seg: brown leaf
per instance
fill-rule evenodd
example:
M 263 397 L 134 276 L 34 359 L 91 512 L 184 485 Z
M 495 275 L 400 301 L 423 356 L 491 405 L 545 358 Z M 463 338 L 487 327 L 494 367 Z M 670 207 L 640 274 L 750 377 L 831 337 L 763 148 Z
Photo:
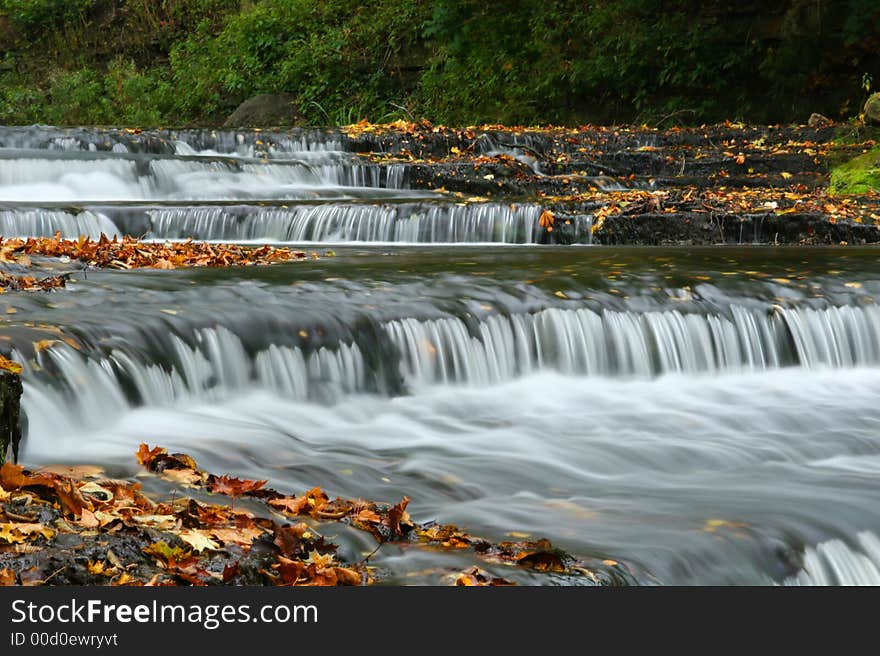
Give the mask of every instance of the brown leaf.
M 410 500 L 408 497 L 404 496 L 400 502 L 392 507 L 388 512 L 386 523 L 390 530 L 392 535 L 398 537 L 403 535 L 403 526 L 407 526 L 407 530 L 412 527 L 409 517 L 405 510 Z
M 13 586 L 17 585 L 15 573 L 14 571 L 8 568 L 0 569 L 0 586 L 4 587 Z
M 278 527 L 275 532 L 274 544 L 278 547 L 284 556 L 292 556 L 298 551 L 303 537 L 309 528 L 305 523 L 301 522 L 293 526 L 288 526 Z
M 137 459 L 140 464 L 149 469 L 152 469 L 152 463 L 158 456 L 167 454 L 167 450 L 158 446 L 152 449 L 145 443 L 141 443 L 137 453 Z
M 279 555 L 277 564 L 272 567 L 276 570 L 283 585 L 295 585 L 299 581 L 306 569 L 306 565 L 299 561 L 289 559 Z
M 338 567 L 334 567 L 338 585 L 351 586 L 360 586 L 362 583 L 362 575 L 353 569 Z
M 225 476 L 209 476 L 207 488 L 213 493 L 236 497 L 251 493 L 262 488 L 268 482 L 265 480 L 260 480 L 256 481 Z
M 506 579 L 498 577 L 494 577 L 477 567 L 474 567 L 459 574 L 455 581 L 455 586 L 478 586 L 482 587 L 495 586 L 509 586 L 516 584 Z

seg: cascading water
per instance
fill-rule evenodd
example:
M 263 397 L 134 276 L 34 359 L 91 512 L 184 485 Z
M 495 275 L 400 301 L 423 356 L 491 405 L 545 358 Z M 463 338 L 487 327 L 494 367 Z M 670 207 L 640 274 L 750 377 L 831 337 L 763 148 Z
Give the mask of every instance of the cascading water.
M 813 548 L 807 548 L 804 555 L 802 571 L 785 581 L 785 585 L 806 586 L 829 586 L 834 585 L 857 586 L 880 586 L 880 540 L 874 533 L 865 531 L 858 534 L 855 548 L 851 547 L 841 540 L 837 539 L 822 543 Z
M 24 366 L 24 408 L 29 426 L 21 457 L 29 463 L 98 460 L 133 474 L 132 453 L 143 440 L 190 453 L 208 470 L 270 480 L 282 490 L 320 485 L 335 495 L 389 499 L 409 495 L 413 517 L 453 523 L 498 540 L 510 531 L 548 537 L 570 552 L 615 558 L 642 583 L 876 584 L 880 567 L 880 414 L 880 267 L 871 249 L 701 249 L 549 248 L 540 246 L 539 202 L 474 202 L 406 189 L 407 168 L 371 165 L 350 152 L 347 138 L 330 132 L 98 131 L 38 128 L 0 129 L 0 231 L 5 236 L 132 234 L 148 238 L 338 243 L 336 256 L 270 267 L 116 272 L 66 266 L 73 277 L 64 293 L 0 295 L 1 339 Z M 378 553 L 376 562 L 404 582 L 406 555 Z M 541 150 L 541 142 L 487 142 L 481 149 Z M 591 218 L 573 218 L 575 241 L 589 243 Z

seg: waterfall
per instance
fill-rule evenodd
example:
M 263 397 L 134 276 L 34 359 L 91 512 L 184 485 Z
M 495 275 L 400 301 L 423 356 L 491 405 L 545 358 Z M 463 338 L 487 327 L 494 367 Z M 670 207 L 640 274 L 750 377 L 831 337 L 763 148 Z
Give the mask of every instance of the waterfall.
M 271 344 L 251 354 L 237 335 L 225 327 L 200 328 L 189 341 L 173 333 L 160 354 L 151 355 L 121 346 L 106 355 L 89 355 L 60 344 L 36 355 L 34 363 L 25 361 L 26 409 L 34 411 L 30 400 L 53 398 L 56 406 L 73 403 L 80 417 L 98 417 L 136 405 L 170 405 L 184 399 L 215 399 L 256 386 L 296 400 L 339 401 L 345 394 L 394 391 L 394 383 L 387 378 L 395 368 L 410 385 L 447 384 L 489 385 L 545 370 L 580 376 L 647 377 L 671 373 L 738 372 L 783 367 L 848 367 L 880 363 L 880 310 L 874 307 L 789 308 L 769 311 L 733 306 L 729 316 L 693 314 L 671 311 L 644 312 L 551 308 L 531 314 L 495 315 L 476 322 L 454 317 L 423 320 L 408 318 L 387 321 L 377 338 L 389 340 L 385 346 L 373 338 L 326 344 L 309 352 L 297 347 Z M 380 361 L 369 366 L 364 354 L 388 351 L 400 354 L 397 366 Z
M 784 582 L 785 585 L 802 586 L 880 586 L 880 540 L 874 533 L 866 531 L 858 534 L 854 545 L 850 546 L 841 540 L 836 539 L 821 543 L 814 548 L 809 546 L 805 551 L 802 570 Z
M 229 158 L 190 157 L 185 159 L 147 155 L 113 158 L 103 155 L 93 158 L 49 157 L 31 156 L 0 160 L 0 201 L 77 201 L 170 199 L 185 200 L 222 200 L 240 198 L 300 198 L 313 196 L 310 190 L 325 187 L 381 188 L 387 183 L 392 190 L 405 187 L 405 174 L 378 165 L 358 163 L 346 157 L 324 157 L 282 160 L 252 161 Z
M 83 235 L 97 240 L 103 234 L 110 236 L 122 234 L 113 221 L 102 213 L 86 211 L 76 214 L 60 211 L 32 210 L 30 211 L 0 211 L 0 234 L 4 237 L 52 237 L 59 231 L 63 238 L 75 239 Z
M 486 385 L 542 369 L 551 369 L 568 374 L 599 376 L 648 376 L 677 373 L 750 371 L 797 365 L 808 368 L 861 366 L 880 363 L 880 311 L 876 307 L 776 308 L 771 312 L 731 306 L 729 316 L 685 313 L 675 310 L 647 312 L 546 309 L 531 315 L 491 316 L 471 327 L 461 318 L 445 318 L 426 320 L 404 319 L 387 323 L 388 334 L 402 353 L 402 374 L 416 383 L 455 382 Z
M 535 243 L 540 235 L 539 219 L 541 208 L 537 205 L 514 205 L 494 203 L 463 205 L 439 204 L 337 204 L 303 205 L 286 208 L 265 208 L 193 207 L 153 209 L 148 212 L 151 227 L 148 237 L 159 239 L 256 240 L 340 242 L 357 241 L 380 242 L 436 243 L 492 242 L 501 243 Z M 582 240 L 589 240 L 589 222 L 576 226 Z
M 38 354 L 35 361 L 27 362 L 19 353 L 15 356 L 25 363 L 25 407 L 27 412 L 73 415 L 82 423 L 101 421 L 134 406 L 169 406 L 187 400 L 217 400 L 256 386 L 274 391 L 294 400 L 310 400 L 328 403 L 338 401 L 343 395 L 366 391 L 368 387 L 368 374 L 362 353 L 357 345 L 339 344 L 332 350 L 323 347 L 306 354 L 300 348 L 273 345 L 250 356 L 239 338 L 225 327 L 198 329 L 192 344 L 173 334 L 170 338 L 170 347 L 157 363 L 134 351 L 116 349 L 106 356 L 91 358 L 65 345 L 59 345 Z

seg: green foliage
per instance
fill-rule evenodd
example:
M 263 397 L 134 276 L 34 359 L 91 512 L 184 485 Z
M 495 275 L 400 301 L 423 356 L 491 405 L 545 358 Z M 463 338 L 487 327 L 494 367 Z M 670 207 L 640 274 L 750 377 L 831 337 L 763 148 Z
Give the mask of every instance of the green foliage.
M 832 169 L 829 193 L 836 195 L 845 194 L 864 194 L 871 191 L 880 192 L 880 148 L 876 148 L 871 151 L 853 159 L 846 163 Z
M 389 102 L 402 101 L 405 90 L 401 81 L 401 59 L 418 41 L 420 24 L 427 15 L 423 3 L 413 0 L 374 0 L 359 4 L 356 10 L 347 0 L 265 0 L 230 18 L 219 33 L 212 36 L 209 24 L 200 24 L 195 33 L 172 50 L 171 61 L 176 83 L 190 90 L 182 110 L 186 116 L 200 107 L 208 114 L 226 113 L 247 97 L 260 93 L 291 91 L 303 98 L 299 110 L 313 122 L 323 122 L 327 119 L 313 103 L 319 103 L 331 115 L 356 108 L 357 113 L 374 117 L 387 113 Z
M 64 22 L 83 21 L 86 14 L 93 4 L 93 0 L 0 0 L 0 14 L 6 14 L 13 26 L 20 29 L 42 32 Z
M 415 115 L 450 124 L 504 123 L 658 122 L 684 118 L 695 123 L 726 119 L 758 121 L 803 121 L 813 110 L 838 118 L 856 114 L 866 98 L 865 85 L 880 78 L 880 4 L 874 0 L 788 0 L 774 4 L 762 1 L 680 0 L 511 0 L 502 4 L 475 0 L 235 0 L 0 0 L 0 35 L 15 44 L 0 55 L 0 122 L 215 123 L 222 120 L 243 100 L 258 93 L 289 92 L 300 98 L 299 111 L 309 123 L 378 121 Z

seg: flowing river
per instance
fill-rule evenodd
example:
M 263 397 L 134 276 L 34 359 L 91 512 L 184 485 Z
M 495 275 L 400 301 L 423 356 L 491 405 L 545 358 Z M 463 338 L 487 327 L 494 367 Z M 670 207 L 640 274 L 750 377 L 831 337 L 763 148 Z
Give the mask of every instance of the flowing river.
M 0 231 L 6 236 L 132 234 L 160 240 L 188 238 L 302 244 L 324 258 L 268 267 L 158 271 L 83 270 L 60 294 L 5 294 L 0 301 L 6 320 L 0 335 L 25 365 L 23 406 L 29 423 L 21 460 L 28 463 L 97 462 L 124 476 L 137 472 L 132 454 L 142 440 L 192 454 L 206 470 L 268 480 L 283 491 L 320 485 L 333 495 L 394 501 L 408 494 L 414 519 L 454 523 L 477 535 L 503 540 L 509 532 L 547 538 L 573 554 L 618 560 L 636 584 L 880 584 L 880 307 L 880 262 L 872 248 L 645 248 L 535 245 L 541 208 L 533 203 L 471 203 L 440 193 L 408 189 L 406 167 L 364 164 L 328 133 L 269 139 L 257 133 L 130 133 L 30 128 L 0 130 Z M 404 582 L 425 556 L 389 548 L 376 557 L 393 582 Z M 35 329 L 59 325 L 74 343 L 34 349 Z M 579 218 L 583 245 L 589 242 L 591 216 Z

